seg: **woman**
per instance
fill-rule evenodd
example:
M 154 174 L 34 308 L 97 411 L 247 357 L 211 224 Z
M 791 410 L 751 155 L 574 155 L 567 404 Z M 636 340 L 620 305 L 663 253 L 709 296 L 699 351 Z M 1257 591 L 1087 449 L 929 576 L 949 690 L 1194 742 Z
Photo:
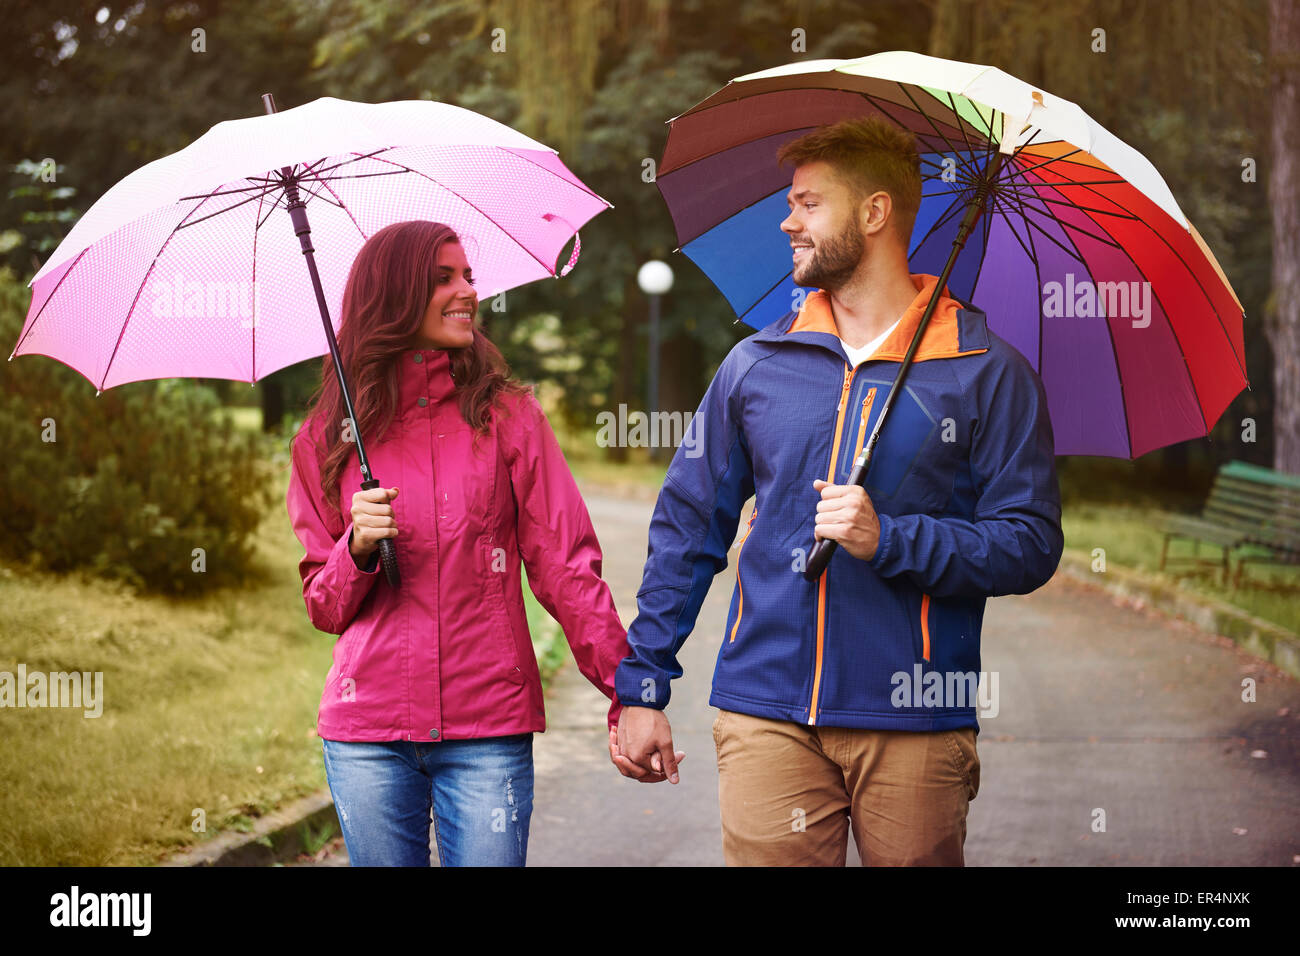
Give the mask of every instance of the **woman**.
M 372 469 L 389 487 L 364 491 L 352 434 L 331 362 L 326 361 L 311 412 L 294 440 L 287 505 L 295 532 L 306 551 L 300 567 L 307 613 L 317 629 L 338 635 L 317 716 L 326 772 L 353 865 L 430 865 L 429 826 L 432 811 L 441 865 L 524 865 L 533 792 L 532 734 L 545 729 L 542 689 L 522 601 L 520 562 L 539 601 L 560 623 L 582 673 L 611 700 L 609 726 L 616 727 L 620 706 L 614 694 L 614 670 L 627 652 L 626 635 L 601 574 L 602 556 L 591 522 L 547 419 L 530 390 L 510 378 L 504 359 L 474 322 L 478 304 L 469 263 L 457 235 L 444 224 L 415 221 L 385 227 L 366 242 L 350 270 L 337 339 Z M 391 588 L 378 566 L 378 542 L 394 538 L 402 587 Z

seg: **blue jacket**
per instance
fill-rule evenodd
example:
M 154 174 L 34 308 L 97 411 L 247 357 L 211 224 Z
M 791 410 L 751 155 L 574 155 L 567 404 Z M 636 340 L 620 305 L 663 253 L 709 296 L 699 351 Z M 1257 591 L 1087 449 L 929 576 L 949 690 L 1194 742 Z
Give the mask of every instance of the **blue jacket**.
M 755 495 L 755 508 L 736 555 L 736 587 L 721 640 L 710 703 L 719 708 L 813 725 L 928 731 L 978 725 L 974 689 L 980 670 L 980 634 L 986 596 L 1031 592 L 1052 577 L 1063 549 L 1053 438 L 1044 388 L 1026 358 L 987 328 L 985 313 L 944 293 L 926 331 L 903 391 L 880 435 L 865 487 L 881 522 L 879 546 L 871 560 L 857 559 L 840 546 L 816 584 L 802 577 L 813 539 L 818 477 L 842 485 L 879 414 L 938 277 L 913 274 L 917 296 L 887 340 L 863 363 L 852 369 L 841 346 L 826 292 L 810 293 L 801 308 L 737 344 L 724 359 L 670 464 L 653 514 L 637 615 L 628 633 L 629 653 L 617 668 L 615 687 L 621 703 L 663 708 L 670 700 L 670 680 L 682 674 L 675 655 L 691 631 L 714 576 L 725 567 L 744 504 Z

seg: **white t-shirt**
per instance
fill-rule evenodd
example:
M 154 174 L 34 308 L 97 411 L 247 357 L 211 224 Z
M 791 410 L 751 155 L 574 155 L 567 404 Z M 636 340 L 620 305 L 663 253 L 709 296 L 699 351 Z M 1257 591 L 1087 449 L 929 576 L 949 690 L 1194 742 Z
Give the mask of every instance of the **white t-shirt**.
M 868 342 L 860 349 L 851 348 L 841 337 L 841 344 L 850 361 L 852 367 L 856 368 L 859 364 L 869 358 L 872 353 L 879 347 L 901 322 L 901 317 L 877 337 Z

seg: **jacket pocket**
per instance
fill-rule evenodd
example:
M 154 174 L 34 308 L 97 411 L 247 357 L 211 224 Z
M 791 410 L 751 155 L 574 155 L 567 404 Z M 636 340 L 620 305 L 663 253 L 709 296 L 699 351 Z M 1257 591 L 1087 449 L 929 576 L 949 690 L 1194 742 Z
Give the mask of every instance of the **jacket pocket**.
M 736 618 L 729 635 L 728 644 L 734 641 L 740 625 L 743 612 L 743 587 L 741 579 L 741 571 L 740 562 L 745 543 L 752 532 L 754 521 L 757 515 L 756 503 L 748 522 L 746 533 L 738 548 L 736 562 L 736 567 L 738 602 Z
M 486 557 L 485 567 L 480 571 L 486 578 L 487 586 L 484 590 L 489 612 L 485 617 L 485 625 L 495 635 L 502 674 L 511 682 L 521 684 L 525 682 L 526 676 L 521 665 L 518 638 L 513 624 L 503 575 L 510 573 L 511 562 L 507 560 L 504 572 L 495 570 L 494 539 L 485 533 L 479 537 L 480 550 Z M 516 565 L 514 572 L 517 576 L 520 572 Z
M 850 472 L 853 464 L 861 452 L 864 443 L 866 430 L 877 390 L 877 386 L 872 386 L 868 390 L 863 400 L 861 409 L 859 426 L 854 450 L 849 460 Z

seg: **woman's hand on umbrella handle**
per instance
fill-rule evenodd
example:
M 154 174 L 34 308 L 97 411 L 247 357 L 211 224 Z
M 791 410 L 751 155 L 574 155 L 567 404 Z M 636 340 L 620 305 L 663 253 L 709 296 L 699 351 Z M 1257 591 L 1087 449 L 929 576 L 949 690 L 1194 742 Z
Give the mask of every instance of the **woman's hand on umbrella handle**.
M 360 567 L 368 561 L 382 539 L 397 538 L 399 531 L 396 524 L 394 510 L 390 502 L 398 495 L 398 488 L 374 488 L 354 493 L 351 511 L 352 525 L 352 536 L 349 550 Z

